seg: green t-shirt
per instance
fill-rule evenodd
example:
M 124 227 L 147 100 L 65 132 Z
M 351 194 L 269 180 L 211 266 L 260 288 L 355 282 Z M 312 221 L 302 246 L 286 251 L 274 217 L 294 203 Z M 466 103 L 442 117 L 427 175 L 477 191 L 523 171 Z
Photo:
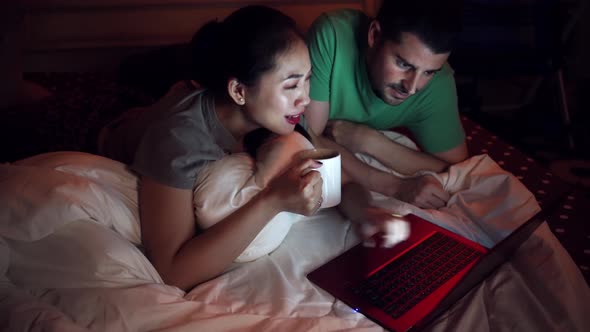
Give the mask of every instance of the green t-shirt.
M 342 119 L 365 124 L 380 130 L 402 127 L 407 128 L 424 151 L 432 153 L 447 151 L 459 145 L 465 138 L 458 113 L 456 89 L 451 67 L 447 64 L 417 93 L 396 106 L 389 105 L 379 98 L 372 89 L 367 72 L 364 51 L 366 47 L 366 31 L 370 19 L 360 11 L 345 9 L 322 14 L 312 25 L 308 34 L 308 42 L 313 72 L 310 85 L 310 96 L 312 100 L 330 102 L 330 119 Z

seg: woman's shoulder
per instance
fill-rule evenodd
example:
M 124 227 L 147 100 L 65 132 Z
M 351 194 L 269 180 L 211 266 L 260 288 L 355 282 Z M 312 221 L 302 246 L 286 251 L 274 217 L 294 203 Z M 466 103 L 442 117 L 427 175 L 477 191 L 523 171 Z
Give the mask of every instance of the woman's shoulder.
M 173 84 L 166 93 L 163 98 L 169 98 L 173 96 L 191 94 L 197 92 L 201 92 L 205 90 L 197 82 L 190 80 L 180 80 Z
M 201 88 L 201 87 L 191 81 L 182 80 L 175 83 L 169 88 L 165 95 L 160 98 L 152 107 L 163 107 L 168 109 L 172 107 L 179 106 L 185 103 L 189 103 L 193 99 L 204 93 L 205 89 Z
M 211 126 L 207 120 L 212 117 L 210 113 L 214 111 L 209 97 L 205 97 L 207 90 L 194 85 L 188 81 L 179 81 L 170 87 L 169 91 L 159 100 L 150 107 L 148 125 L 147 131 L 156 131 L 161 130 L 168 131 L 171 129 L 187 130 L 191 131 L 195 130 L 208 132 Z

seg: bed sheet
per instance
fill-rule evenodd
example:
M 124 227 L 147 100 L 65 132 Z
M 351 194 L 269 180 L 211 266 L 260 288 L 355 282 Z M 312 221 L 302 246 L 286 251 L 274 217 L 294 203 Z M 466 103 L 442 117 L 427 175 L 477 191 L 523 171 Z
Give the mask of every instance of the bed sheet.
M 64 152 L 47 154 L 0 166 L 0 270 L 2 274 L 0 293 L 0 326 L 9 331 L 276 331 L 383 331 L 379 327 L 308 281 L 305 274 L 359 241 L 349 224 L 335 209 L 327 209 L 294 225 L 278 250 L 253 262 L 233 265 L 226 273 L 200 285 L 187 293 L 165 284 L 142 253 L 137 212 L 136 179 L 123 165 L 108 159 L 83 153 Z M 590 291 L 577 268 L 545 223 L 526 241 L 513 258 L 429 327 L 431 331 L 475 330 L 480 331 L 590 331 L 590 318 L 587 312 L 590 302 Z M 479 155 L 452 167 L 447 176 L 448 185 L 455 185 L 454 201 L 447 209 L 439 211 L 414 210 L 425 218 L 476 240 L 495 242 L 540 209 L 532 195 L 513 175 L 504 171 L 487 156 Z M 397 212 L 414 208 L 395 200 L 376 196 L 381 204 Z M 492 203 L 500 208 L 490 209 Z

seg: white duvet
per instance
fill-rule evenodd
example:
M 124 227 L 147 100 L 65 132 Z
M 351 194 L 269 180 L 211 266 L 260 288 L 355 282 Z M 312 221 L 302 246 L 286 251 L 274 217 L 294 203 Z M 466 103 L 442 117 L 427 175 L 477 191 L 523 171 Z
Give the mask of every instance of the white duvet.
M 293 225 L 281 245 L 273 252 L 249 263 L 235 264 L 230 271 L 199 286 L 187 293 L 163 283 L 157 272 L 141 252 L 137 204 L 136 178 L 121 164 L 105 158 L 77 152 L 61 152 L 41 155 L 10 164 L 0 165 L 0 326 L 9 331 L 382 331 L 380 327 L 354 311 L 308 281 L 305 274 L 359 241 L 336 209 L 326 209 Z M 590 331 L 590 291 L 580 272 L 544 223 L 510 261 L 441 317 L 429 328 L 433 331 Z M 413 212 L 447 228 L 490 246 L 539 210 L 533 195 L 516 179 L 484 155 L 474 157 L 453 167 L 440 178 L 448 189 L 454 193 L 447 207 L 438 211 L 421 210 L 392 199 L 376 197 L 381 205 L 397 212 Z

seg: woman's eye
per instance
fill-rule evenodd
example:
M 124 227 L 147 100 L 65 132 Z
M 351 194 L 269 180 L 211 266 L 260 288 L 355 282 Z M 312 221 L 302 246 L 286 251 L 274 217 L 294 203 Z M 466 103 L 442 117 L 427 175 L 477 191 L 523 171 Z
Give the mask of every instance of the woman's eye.
M 298 87 L 297 83 L 296 85 L 288 86 L 287 85 L 286 89 L 291 90 L 296 89 Z

